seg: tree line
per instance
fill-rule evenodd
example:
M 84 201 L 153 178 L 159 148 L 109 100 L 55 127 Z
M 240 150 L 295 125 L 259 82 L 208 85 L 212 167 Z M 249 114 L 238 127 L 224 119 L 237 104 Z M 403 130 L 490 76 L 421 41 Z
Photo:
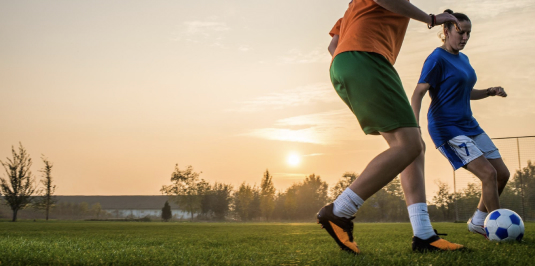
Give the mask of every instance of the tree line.
M 170 179 L 171 184 L 162 186 L 161 192 L 171 198 L 181 209 L 189 214 L 189 219 L 221 221 L 225 220 L 246 221 L 308 221 L 313 220 L 317 211 L 326 204 L 331 202 L 347 188 L 358 177 L 357 173 L 347 172 L 330 188 L 320 176 L 313 173 L 283 191 L 276 191 L 269 169 L 265 171 L 259 181 L 259 185 L 244 182 L 236 188 L 229 184 L 217 182 L 212 184 L 200 178 L 201 172 L 195 172 L 192 165 L 180 170 L 177 163 Z M 20 142 L 18 149 L 12 148 L 12 157 L 0 162 L 5 171 L 4 177 L 0 176 L 0 194 L 3 198 L 2 202 L 12 210 L 12 221 L 16 221 L 18 211 L 29 207 L 44 211 L 47 221 L 50 213 L 59 218 L 81 218 L 105 216 L 100 204 L 92 206 L 81 204 L 58 203 L 54 195 L 56 187 L 53 183 L 52 173 L 53 165 L 45 156 L 41 157 L 44 165 L 39 171 L 43 177 L 37 185 L 30 170 L 32 160 Z M 399 178 L 395 178 L 392 182 L 368 199 L 360 209 L 355 221 L 365 222 L 369 221 L 380 222 L 402 222 L 409 221 Z M 454 221 L 457 213 L 473 213 L 481 195 L 480 183 L 472 183 L 458 193 L 451 193 L 448 184 L 437 181 L 438 191 L 429 203 L 429 211 L 432 221 Z M 504 190 L 500 198 L 503 208 L 515 210 L 529 219 L 535 219 L 535 165 L 529 160 L 528 165 L 516 172 Z M 170 208 L 167 202 L 162 211 L 162 220 L 171 220 Z
M 301 181 L 295 183 L 284 191 L 276 192 L 271 175 L 267 169 L 260 180 L 259 186 L 244 182 L 234 190 L 232 185 L 215 182 L 212 186 L 205 180 L 200 178 L 200 173 L 194 172 L 192 165 L 182 170 L 176 165 L 171 177 L 171 185 L 162 186 L 161 192 L 167 195 L 183 210 L 187 211 L 191 220 L 224 220 L 228 219 L 239 221 L 310 221 L 314 219 L 316 213 L 321 207 L 337 198 L 359 175 L 353 172 L 345 172 L 332 188 L 316 174 L 310 174 Z M 354 221 L 359 222 L 409 222 L 408 214 L 399 176 L 367 200 L 361 208 Z M 457 212 L 473 214 L 481 196 L 481 188 L 479 183 L 472 183 L 460 192 L 452 193 L 446 183 L 437 181 L 438 190 L 432 200 L 428 202 L 430 218 L 434 221 L 455 221 L 455 204 L 457 204 Z M 528 160 L 528 166 L 517 171 L 504 190 L 500 198 L 503 208 L 518 210 L 523 203 L 526 218 L 535 218 L 535 165 Z
M 0 195 L 3 196 L 4 204 L 8 205 L 12 212 L 12 221 L 16 222 L 18 212 L 23 209 L 30 206 L 37 209 L 41 209 L 45 211 L 46 220 L 48 220 L 50 211 L 56 202 L 54 195 L 56 186 L 52 184 L 53 180 L 51 173 L 54 165 L 43 155 L 41 158 L 45 166 L 40 171 L 42 174 L 42 179 L 39 181 L 42 187 L 38 187 L 35 183 L 35 179 L 30 169 L 33 163 L 25 148 L 19 143 L 18 151 L 12 146 L 12 158 L 7 158 L 5 162 L 0 160 L 0 164 L 4 167 L 6 178 L 0 177 Z
M 500 196 L 500 202 L 501 208 L 511 209 L 522 215 L 525 220 L 531 220 L 535 219 L 535 165 L 532 161 L 528 161 L 527 166 L 519 170 L 516 170 L 513 176 L 509 181 Z M 475 207 L 478 203 L 481 195 L 481 183 L 470 183 L 462 190 L 456 193 L 451 193 L 448 185 L 438 181 L 439 192 L 433 198 L 433 202 L 436 206 L 438 213 L 435 215 L 437 219 L 447 221 L 452 221 L 456 219 L 456 212 L 461 215 L 460 219 L 465 219 L 467 215 L 471 215 L 475 211 Z
M 162 186 L 161 192 L 167 195 L 183 210 L 189 212 L 189 219 L 221 221 L 227 219 L 239 221 L 278 221 L 282 220 L 307 221 L 314 219 L 316 212 L 323 206 L 341 194 L 346 187 L 358 177 L 357 173 L 347 172 L 330 190 L 328 185 L 319 175 L 313 174 L 308 175 L 302 181 L 294 183 L 284 191 L 277 192 L 274 186 L 272 176 L 267 169 L 259 181 L 260 185 L 254 185 L 244 182 L 234 189 L 232 185 L 216 182 L 212 184 L 200 178 L 200 173 L 195 172 L 191 165 L 182 170 L 176 165 L 171 177 L 171 185 Z M 358 211 L 363 214 L 357 217 L 357 221 L 404 221 L 408 220 L 399 178 L 394 181 L 370 198 Z M 166 215 L 164 221 L 171 217 Z

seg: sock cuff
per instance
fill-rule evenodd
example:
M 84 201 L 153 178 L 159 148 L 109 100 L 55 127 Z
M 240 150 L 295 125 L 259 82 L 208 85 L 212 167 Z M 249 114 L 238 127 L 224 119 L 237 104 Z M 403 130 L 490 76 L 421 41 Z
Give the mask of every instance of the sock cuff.
M 479 210 L 480 209 L 476 209 L 476 213 L 475 211 L 476 214 L 481 214 L 488 215 L 488 212 L 484 212 Z
M 411 213 L 425 211 L 427 214 L 428 210 L 428 207 L 426 203 L 416 203 L 407 207 L 407 208 L 410 214 Z
M 361 206 L 364 202 L 365 201 L 352 190 L 350 188 L 346 188 L 342 194 L 343 194 L 351 199 L 357 206 Z

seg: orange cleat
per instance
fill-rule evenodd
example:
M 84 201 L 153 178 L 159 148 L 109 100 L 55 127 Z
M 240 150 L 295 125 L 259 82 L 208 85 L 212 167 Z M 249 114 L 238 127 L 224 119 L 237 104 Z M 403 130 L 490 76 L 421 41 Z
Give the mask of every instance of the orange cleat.
M 460 250 L 464 249 L 464 246 L 459 244 L 453 243 L 439 237 L 435 229 L 436 234 L 428 239 L 423 240 L 413 235 L 412 243 L 412 247 L 413 251 L 423 252 L 432 251 L 449 251 Z M 445 234 L 439 234 L 442 235 L 447 235 Z
M 333 213 L 333 203 L 332 203 L 325 206 L 318 212 L 317 216 L 318 224 L 321 224 L 323 229 L 326 229 L 330 236 L 334 239 L 341 249 L 347 252 L 354 254 L 360 253 L 360 250 L 357 245 L 353 238 L 353 229 L 354 225 L 351 219 L 335 216 Z

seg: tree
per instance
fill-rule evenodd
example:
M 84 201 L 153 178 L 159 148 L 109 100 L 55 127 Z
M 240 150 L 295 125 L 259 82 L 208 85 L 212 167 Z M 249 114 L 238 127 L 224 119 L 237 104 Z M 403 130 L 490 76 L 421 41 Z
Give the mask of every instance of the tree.
M 398 176 L 395 178 L 388 184 L 384 187 L 385 191 L 389 193 L 391 195 L 399 198 L 403 200 L 404 200 L 404 196 L 403 191 L 401 185 L 400 177 Z
M 308 219 L 315 216 L 316 212 L 329 201 L 328 194 L 328 185 L 326 182 L 322 181 L 320 175 L 311 174 L 303 181 L 298 191 L 297 198 L 297 206 L 299 206 L 299 210 L 300 218 L 303 219 L 303 218 Z
M 95 216 L 96 214 L 97 219 L 99 219 L 100 213 L 101 215 L 102 209 L 101 204 L 98 202 L 91 205 L 91 211 Z
M 191 220 L 193 220 L 193 214 L 200 210 L 201 206 L 202 192 L 206 187 L 207 183 L 203 180 L 199 180 L 200 173 L 194 172 L 192 165 L 188 166 L 186 170 L 180 170 L 177 163 L 175 169 L 171 176 L 172 185 L 164 185 L 160 191 L 165 194 L 172 196 L 177 204 L 191 214 Z
M 168 222 L 172 217 L 172 213 L 171 208 L 168 202 L 169 201 L 166 201 L 163 208 L 162 207 L 162 212 L 161 217 L 163 221 Z
M 261 181 L 261 196 L 260 207 L 262 215 L 268 221 L 271 217 L 275 207 L 275 195 L 276 191 L 274 185 L 272 181 L 272 176 L 270 175 L 267 169 Z
M 331 190 L 331 194 L 333 202 L 346 188 L 348 188 L 351 183 L 358 178 L 359 174 L 352 172 L 347 172 L 342 175 L 342 177 L 335 185 Z
M 0 186 L 4 199 L 10 207 L 13 212 L 13 216 L 12 221 L 15 222 L 17 218 L 18 211 L 28 206 L 32 201 L 31 197 L 34 193 L 36 189 L 30 169 L 33 162 L 20 142 L 18 154 L 12 146 L 12 159 L 7 158 L 7 162 L 0 161 L 5 170 L 7 175 L 7 179 L 0 178 L 1 183 Z
M 46 157 L 41 157 L 45 165 L 43 169 L 39 171 L 43 173 L 43 178 L 40 182 L 44 187 L 44 189 L 40 191 L 41 196 L 37 199 L 35 204 L 38 209 L 44 209 L 46 214 L 46 219 L 48 222 L 50 209 L 54 206 L 57 201 L 53 195 L 55 191 L 56 186 L 52 184 L 52 178 L 51 173 L 53 165 Z
M 243 182 L 235 193 L 234 196 L 234 208 L 237 214 L 242 221 L 247 221 L 255 217 L 250 213 L 253 202 L 255 197 L 254 188 L 244 182 Z
M 262 213 L 260 208 L 261 202 L 261 192 L 259 188 L 255 185 L 252 189 L 253 193 L 253 198 L 250 204 L 249 205 L 249 219 L 253 219 L 260 218 Z
M 326 182 L 322 181 L 320 175 L 311 174 L 301 182 L 292 185 L 285 194 L 285 201 L 284 205 L 286 210 L 287 217 L 291 219 L 311 219 L 319 209 L 329 201 L 328 196 L 328 186 Z
M 524 220 L 527 217 L 535 217 L 535 204 L 533 204 L 535 201 L 535 164 L 532 163 L 532 161 L 527 161 L 527 166 L 521 169 L 516 171 L 511 184 L 514 188 L 515 192 L 519 198 L 521 202 L 521 209 L 525 211 L 520 215 L 525 215 Z
M 232 197 L 232 186 L 228 184 L 218 183 L 217 182 L 212 186 L 208 185 L 202 195 L 201 206 L 201 212 L 204 216 L 204 217 L 209 219 L 224 220 L 230 209 L 230 204 Z
M 454 202 L 454 194 L 449 192 L 449 187 L 447 184 L 440 181 L 436 181 L 437 185 L 438 185 L 439 189 L 436 196 L 433 197 L 433 202 L 442 213 L 443 215 L 443 219 L 449 219 L 451 216 L 451 207 L 453 206 Z
M 81 202 L 79 205 L 79 215 L 83 217 L 88 213 L 89 209 L 89 204 L 86 202 Z
M 230 209 L 230 205 L 232 197 L 232 186 L 229 184 L 215 183 L 212 189 L 213 201 L 211 205 L 211 208 L 214 214 L 215 220 L 224 220 Z
M 286 212 L 285 204 L 286 198 L 286 194 L 282 192 L 278 192 L 276 195 L 274 202 L 274 210 L 272 216 L 273 219 L 279 219 L 279 220 L 288 218 L 288 216 Z
M 299 207 L 298 203 L 297 202 L 297 197 L 299 186 L 299 184 L 293 184 L 292 186 L 287 189 L 286 193 L 284 193 L 284 201 L 285 217 L 288 219 L 296 219 L 298 216 L 297 211 Z
M 396 177 L 387 185 L 378 191 L 369 198 L 366 201 L 358 210 L 359 214 L 356 218 L 355 221 L 363 222 L 368 221 L 398 222 L 407 220 L 408 213 L 403 196 L 399 177 Z

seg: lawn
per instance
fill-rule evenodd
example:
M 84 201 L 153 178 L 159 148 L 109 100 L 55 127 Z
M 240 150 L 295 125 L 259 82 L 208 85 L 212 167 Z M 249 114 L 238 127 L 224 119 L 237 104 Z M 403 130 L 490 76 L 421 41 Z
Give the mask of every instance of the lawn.
M 326 265 L 526 265 L 533 265 L 533 258 L 535 223 L 526 223 L 526 236 L 522 243 L 495 243 L 487 241 L 481 236 L 468 233 L 465 224 L 443 223 L 433 223 L 434 227 L 441 233 L 448 233 L 445 239 L 466 245 L 468 250 L 461 252 L 449 252 L 420 254 L 411 251 L 411 226 L 407 223 L 370 224 L 355 224 L 355 237 L 362 251 L 361 255 L 355 256 L 339 251 L 335 243 L 319 225 L 308 223 L 186 223 L 130 222 L 20 221 L 15 223 L 9 222 L 0 222 L 0 265 L 96 265 L 105 264 L 128 265 Z

